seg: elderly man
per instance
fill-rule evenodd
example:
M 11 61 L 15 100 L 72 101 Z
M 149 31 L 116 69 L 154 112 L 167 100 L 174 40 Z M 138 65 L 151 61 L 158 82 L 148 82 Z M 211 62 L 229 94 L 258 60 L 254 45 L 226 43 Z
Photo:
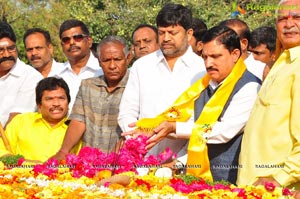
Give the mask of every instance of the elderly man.
M 119 105 L 123 91 L 127 82 L 128 76 L 127 68 L 128 64 L 128 49 L 125 40 L 117 36 L 108 36 L 98 43 L 97 51 L 99 62 L 104 71 L 104 75 L 99 77 L 91 78 L 82 81 L 72 112 L 69 118 L 71 121 L 61 148 L 53 158 L 59 159 L 63 159 L 73 146 L 82 138 L 83 146 L 89 146 L 98 148 L 105 152 L 109 152 L 115 150 L 116 144 L 121 137 L 121 130 L 118 125 L 117 118 L 119 111 Z
M 95 57 L 90 49 L 92 46 L 92 38 L 86 25 L 81 21 L 75 19 L 71 19 L 65 21 L 61 24 L 59 34 L 63 51 L 68 60 L 57 74 L 59 76 L 63 78 L 67 82 L 70 89 L 71 98 L 72 100 L 69 105 L 70 111 L 72 108 L 82 79 L 94 77 L 104 74 L 100 66 L 96 57 Z
M 48 31 L 38 28 L 31 28 L 33 29 L 28 29 L 25 33 L 23 38 L 23 42 L 25 47 L 26 53 L 27 58 L 31 65 L 35 68 L 45 77 L 51 76 L 55 76 L 57 71 L 62 69 L 63 66 L 62 63 L 56 62 L 53 58 L 53 51 L 54 47 L 53 47 L 50 35 Z
M 38 81 L 42 79 L 42 75 L 33 68 L 18 59 L 18 53 L 16 43 L 16 37 L 14 32 L 10 25 L 0 21 L 0 92 L 0 123 L 4 126 L 18 113 L 34 111 L 36 110 L 36 106 L 34 102 L 35 96 L 34 90 Z
M 3 143 L 0 147 L 0 156 L 12 154 L 15 155 L 19 154 L 24 156 L 25 160 L 31 160 L 43 162 L 56 153 L 59 149 L 62 143 L 67 127 L 66 123 L 68 110 L 68 104 L 70 101 L 70 97 L 68 85 L 66 83 L 63 79 L 54 77 L 48 77 L 39 82 L 36 88 L 36 103 L 38 107 L 38 112 L 32 112 L 20 114 L 14 117 L 12 121 L 7 126 L 5 133 L 9 145 L 6 149 Z
M 239 171 L 237 183 L 241 185 L 253 184 L 256 185 L 262 185 L 266 182 L 271 182 L 278 186 L 290 187 L 294 187 L 299 190 L 300 186 L 300 127 L 299 123 L 300 113 L 300 72 L 299 68 L 300 62 L 300 1 L 296 0 L 284 0 L 279 3 L 278 15 L 276 20 L 277 38 L 279 39 L 283 52 L 277 60 L 270 71 L 261 88 L 247 124 L 242 142 L 241 152 L 239 161 L 242 167 Z

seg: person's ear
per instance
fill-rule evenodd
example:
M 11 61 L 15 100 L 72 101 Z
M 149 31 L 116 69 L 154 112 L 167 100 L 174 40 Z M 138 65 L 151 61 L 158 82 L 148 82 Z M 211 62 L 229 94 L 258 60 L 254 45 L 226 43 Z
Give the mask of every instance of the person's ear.
M 274 63 L 276 59 L 276 55 L 275 52 L 272 52 L 271 55 L 271 59 Z
M 240 41 L 242 52 L 243 52 L 247 51 L 248 45 L 248 40 L 244 38 L 245 39 L 241 39 Z
M 187 33 L 188 41 L 189 43 L 193 35 L 193 29 L 191 28 L 186 31 Z
M 88 36 L 87 39 L 88 40 L 88 44 L 89 48 L 91 48 L 93 43 L 93 40 L 91 36 Z
M 197 52 L 201 52 L 203 48 L 203 42 L 202 41 L 198 41 L 196 45 Z
M 37 104 L 37 108 L 39 113 L 41 112 L 41 104 Z
M 127 67 L 130 65 L 135 56 L 134 55 L 134 46 L 132 45 L 128 53 L 127 52 L 126 61 Z
M 52 44 L 50 43 L 48 46 L 49 52 L 50 50 L 51 55 L 53 55 L 53 51 L 54 49 Z
M 241 55 L 241 51 L 240 50 L 236 48 L 237 49 L 234 49 L 231 53 L 232 59 L 233 57 L 233 62 L 235 62 L 236 63 L 240 57 Z

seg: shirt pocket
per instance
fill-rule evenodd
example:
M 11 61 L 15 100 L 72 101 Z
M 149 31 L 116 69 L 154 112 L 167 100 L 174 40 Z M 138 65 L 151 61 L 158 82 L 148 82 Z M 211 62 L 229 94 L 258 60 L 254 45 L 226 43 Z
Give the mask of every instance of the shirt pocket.
M 268 81 L 269 82 L 264 82 L 265 85 L 263 85 L 258 95 L 258 100 L 263 104 L 267 106 L 272 105 L 279 105 L 283 103 L 285 103 L 290 99 L 291 91 L 292 77 L 290 76 L 281 76 L 279 77 L 273 78 Z

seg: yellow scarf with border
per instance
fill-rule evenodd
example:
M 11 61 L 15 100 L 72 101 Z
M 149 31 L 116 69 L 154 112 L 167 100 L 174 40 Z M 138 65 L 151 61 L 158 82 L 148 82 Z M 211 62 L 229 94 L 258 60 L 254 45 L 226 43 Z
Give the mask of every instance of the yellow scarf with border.
M 220 87 L 205 105 L 199 117 L 195 122 L 189 141 L 188 150 L 187 173 L 212 181 L 212 178 L 207 150 L 206 140 L 202 136 L 203 133 L 209 132 L 214 124 L 218 119 L 221 114 L 226 103 L 233 90 L 234 87 L 245 71 L 246 67 L 241 57 L 239 58 L 232 71 Z M 148 132 L 151 131 L 164 121 L 169 121 L 184 122 L 189 119 L 194 111 L 194 102 L 206 88 L 209 84 L 210 78 L 207 73 L 205 76 L 196 82 L 190 87 L 174 102 L 172 106 L 165 111 L 154 118 L 144 118 L 137 121 L 136 126 L 137 129 Z

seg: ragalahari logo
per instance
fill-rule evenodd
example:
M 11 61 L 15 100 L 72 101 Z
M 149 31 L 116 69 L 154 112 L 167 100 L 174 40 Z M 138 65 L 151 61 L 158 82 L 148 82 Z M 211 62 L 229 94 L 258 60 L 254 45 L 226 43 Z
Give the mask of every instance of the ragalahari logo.
M 239 15 L 247 13 L 246 12 L 246 10 L 241 7 L 240 4 L 236 3 L 238 2 L 233 2 L 232 5 L 232 11 L 233 11 L 230 16 L 231 18 L 235 18 Z

